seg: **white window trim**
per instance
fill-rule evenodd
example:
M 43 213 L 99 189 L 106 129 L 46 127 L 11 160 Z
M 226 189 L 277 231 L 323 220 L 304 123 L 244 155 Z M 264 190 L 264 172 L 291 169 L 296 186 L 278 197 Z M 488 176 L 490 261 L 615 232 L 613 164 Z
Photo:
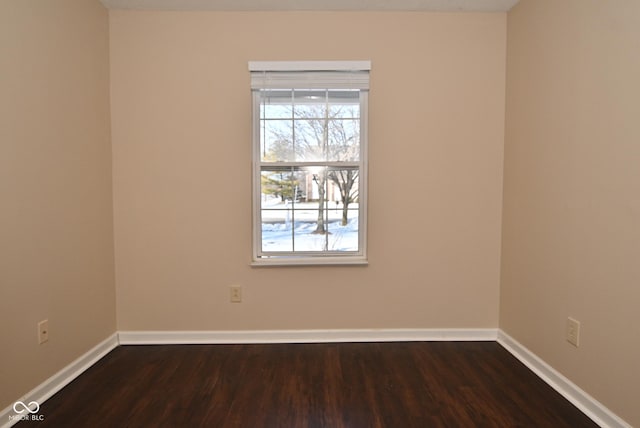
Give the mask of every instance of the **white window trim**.
M 253 116 L 252 121 L 253 130 L 252 135 L 253 140 L 252 147 L 253 164 L 252 169 L 252 190 L 253 198 L 252 221 L 252 266 L 260 267 L 265 266 L 343 265 L 355 265 L 359 266 L 368 265 L 367 246 L 368 164 L 368 72 L 371 68 L 371 61 L 250 61 L 248 70 L 252 72 L 252 90 L 268 87 L 276 87 L 291 88 L 291 82 L 287 85 L 280 83 L 263 87 L 264 83 L 254 78 L 261 71 L 302 72 L 306 71 L 315 73 L 325 71 L 333 72 L 337 71 L 354 72 L 353 76 L 356 80 L 355 85 L 351 76 L 347 77 L 349 83 L 337 82 L 335 88 L 342 88 L 351 83 L 354 89 L 361 89 L 360 133 L 362 144 L 360 176 L 362 180 L 360 191 L 360 196 L 364 202 L 359 208 L 359 250 L 357 254 L 296 256 L 296 255 L 260 257 L 261 249 L 261 234 L 258 228 L 258 221 L 261 217 L 261 192 L 254 187 L 259 182 L 260 172 L 260 128 Z M 252 93 L 252 113 L 254 116 L 259 109 L 259 101 L 256 95 Z M 366 72 L 366 86 L 362 83 L 357 74 L 362 71 Z M 331 87 L 331 82 L 323 81 L 323 88 Z M 307 89 L 308 84 L 305 80 L 303 89 Z

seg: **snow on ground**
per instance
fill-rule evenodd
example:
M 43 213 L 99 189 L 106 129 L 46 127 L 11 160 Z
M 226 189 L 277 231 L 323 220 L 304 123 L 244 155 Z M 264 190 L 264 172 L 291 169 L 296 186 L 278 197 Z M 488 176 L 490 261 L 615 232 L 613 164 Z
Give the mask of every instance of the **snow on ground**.
M 326 234 L 313 234 L 317 227 L 318 203 L 282 201 L 276 198 L 270 198 L 262 202 L 262 251 L 358 251 L 358 204 L 354 203 L 349 205 L 348 223 L 344 226 L 341 225 L 342 213 L 342 205 L 337 205 L 333 202 L 328 202 L 325 211 L 325 229 L 330 232 Z

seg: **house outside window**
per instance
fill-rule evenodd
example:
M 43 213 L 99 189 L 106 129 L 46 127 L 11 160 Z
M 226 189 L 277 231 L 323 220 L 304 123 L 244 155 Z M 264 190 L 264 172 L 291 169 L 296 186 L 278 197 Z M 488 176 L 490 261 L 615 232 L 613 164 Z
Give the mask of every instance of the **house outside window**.
M 344 264 L 366 264 L 367 184 L 367 111 L 370 61 L 331 62 L 249 62 L 253 103 L 253 265 Z

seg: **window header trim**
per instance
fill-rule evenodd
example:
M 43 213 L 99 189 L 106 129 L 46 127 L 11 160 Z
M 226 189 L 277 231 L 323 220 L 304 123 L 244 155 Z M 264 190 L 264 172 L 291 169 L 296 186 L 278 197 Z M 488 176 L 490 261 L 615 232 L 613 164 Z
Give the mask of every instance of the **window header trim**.
M 371 66 L 371 61 L 275 61 L 271 62 L 251 61 L 249 67 L 251 78 L 251 90 L 262 90 L 285 89 L 342 89 L 369 90 L 369 73 Z
M 362 60 L 360 61 L 249 61 L 248 65 L 249 71 L 253 72 L 270 71 L 278 72 L 279 71 L 371 71 L 371 60 Z

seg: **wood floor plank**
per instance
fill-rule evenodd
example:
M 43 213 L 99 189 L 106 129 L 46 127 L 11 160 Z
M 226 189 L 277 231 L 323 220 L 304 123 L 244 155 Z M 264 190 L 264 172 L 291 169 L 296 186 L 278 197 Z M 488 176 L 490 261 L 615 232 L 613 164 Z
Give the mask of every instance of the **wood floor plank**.
M 329 427 L 333 428 L 374 427 L 447 427 L 521 427 L 586 428 L 598 426 L 495 342 L 403 342 L 393 343 L 119 346 L 40 407 L 44 421 L 22 421 L 16 427 Z

